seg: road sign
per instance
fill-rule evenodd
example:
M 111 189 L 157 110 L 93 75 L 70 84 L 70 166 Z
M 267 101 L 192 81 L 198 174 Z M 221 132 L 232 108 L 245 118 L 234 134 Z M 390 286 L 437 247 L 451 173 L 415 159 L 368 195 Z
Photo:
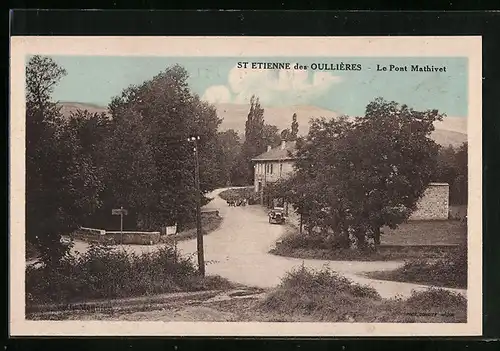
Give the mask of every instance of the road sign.
M 177 224 L 176 224 L 172 226 L 167 226 L 166 229 L 166 235 L 175 235 L 177 232 Z
M 128 211 L 126 209 L 122 209 L 122 208 L 120 209 L 112 209 L 112 215 L 128 215 Z
M 122 245 L 123 243 L 123 216 L 128 214 L 128 211 L 122 207 L 119 209 L 112 209 L 112 215 L 120 215 L 120 227 L 121 239 L 120 241 Z

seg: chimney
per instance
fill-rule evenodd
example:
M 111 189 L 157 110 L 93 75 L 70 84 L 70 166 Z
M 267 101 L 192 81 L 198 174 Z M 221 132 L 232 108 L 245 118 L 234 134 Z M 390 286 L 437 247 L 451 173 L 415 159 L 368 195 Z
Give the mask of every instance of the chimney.
M 286 141 L 284 140 L 282 140 L 281 143 L 281 150 L 284 150 L 286 145 Z
M 271 149 L 271 147 L 269 144 L 267 147 L 267 151 L 268 153 Z

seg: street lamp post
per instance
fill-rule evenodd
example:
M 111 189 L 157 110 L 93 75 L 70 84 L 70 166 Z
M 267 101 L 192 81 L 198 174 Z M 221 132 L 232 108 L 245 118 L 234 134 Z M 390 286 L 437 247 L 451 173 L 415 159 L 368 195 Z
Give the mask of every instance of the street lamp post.
M 197 193 L 196 200 L 196 217 L 197 239 L 197 250 L 198 264 L 199 272 L 201 276 L 205 276 L 204 250 L 202 229 L 201 226 L 201 192 L 200 188 L 199 165 L 198 142 L 200 138 L 199 136 L 187 138 L 188 140 L 194 143 L 195 170 L 195 184 Z

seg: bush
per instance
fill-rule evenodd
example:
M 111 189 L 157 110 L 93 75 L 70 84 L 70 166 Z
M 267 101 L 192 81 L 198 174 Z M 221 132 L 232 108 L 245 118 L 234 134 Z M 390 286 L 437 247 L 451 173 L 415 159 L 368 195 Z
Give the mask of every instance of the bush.
M 260 195 L 254 191 L 254 187 L 246 187 L 242 188 L 234 188 L 223 191 L 218 195 L 224 200 L 229 201 L 235 201 L 246 198 L 248 200 L 248 204 L 250 205 L 259 203 L 260 199 Z
M 467 305 L 467 300 L 463 295 L 445 290 L 440 288 L 430 288 L 423 291 L 414 291 L 410 297 L 406 301 L 407 305 L 416 309 L 423 309 L 425 310 L 437 308 L 444 309 L 451 309 L 460 306 L 465 309 Z
M 282 240 L 281 244 L 289 247 L 293 249 L 322 249 L 326 250 L 331 249 L 340 249 L 344 246 L 342 240 L 332 235 L 329 236 L 314 232 L 314 233 L 298 235 L 291 235 L 287 236 Z
M 181 291 L 205 290 L 209 288 L 213 288 L 218 284 L 227 287 L 229 283 L 221 278 L 217 281 L 212 278 L 206 280 L 199 276 L 189 257 L 179 257 L 172 248 L 166 246 L 152 252 L 139 255 L 104 246 L 92 245 L 88 251 L 79 256 L 68 256 L 63 259 L 58 266 L 53 268 L 43 267 L 38 268 L 28 267 L 26 271 L 26 304 L 54 302 L 64 303 L 103 298 L 107 299 L 134 296 L 148 295 Z
M 304 234 L 289 233 L 283 237 L 281 241 L 277 242 L 274 248 L 269 252 L 273 254 L 288 257 L 336 260 L 352 260 L 367 261 L 384 260 L 383 255 L 369 247 L 365 248 L 364 250 L 352 248 L 346 249 L 342 239 L 338 238 L 333 235 L 326 235 L 319 233 L 302 233 Z
M 300 269 L 288 273 L 282 280 L 280 287 L 284 289 L 305 290 L 314 293 L 316 292 L 336 295 L 341 294 L 347 294 L 356 297 L 366 297 L 379 299 L 380 297 L 376 290 L 370 287 L 357 284 L 342 276 L 337 273 L 332 271 L 328 268 L 318 271 L 309 270 L 302 266 Z
M 162 235 L 159 240 L 163 243 L 172 244 L 176 241 L 178 242 L 180 241 L 189 240 L 193 239 L 197 237 L 197 230 L 195 224 L 194 227 L 186 229 L 174 235 Z M 209 234 L 218 229 L 222 223 L 223 218 L 218 216 L 213 216 L 209 217 L 201 217 L 202 231 L 203 235 Z
M 367 274 L 374 278 L 379 279 L 417 283 L 454 288 L 467 288 L 467 276 L 468 272 L 467 257 L 467 248 L 461 247 L 460 249 L 448 254 L 443 258 L 431 261 L 423 259 L 408 261 L 401 267 L 395 270 L 386 272 L 376 272 Z
M 377 291 L 371 287 L 358 284 L 327 269 L 320 271 L 312 271 L 302 268 L 292 272 L 284 277 L 280 286 L 271 293 L 258 305 L 258 309 L 272 314 L 273 318 L 284 318 L 288 320 L 300 319 L 305 315 L 315 321 L 342 322 L 391 322 L 395 323 L 424 322 L 462 322 L 466 321 L 467 300 L 464 296 L 441 289 L 429 289 L 425 291 L 413 292 L 407 300 L 401 298 L 385 299 L 381 298 Z
M 315 315 L 321 320 L 346 321 L 359 313 L 363 310 L 366 300 L 381 300 L 380 296 L 376 290 L 368 286 L 356 284 L 332 271 L 325 269 L 321 271 L 313 271 L 303 268 L 289 273 L 284 277 L 280 286 L 263 301 L 260 307 L 266 310 L 288 315 L 300 313 L 310 315 Z

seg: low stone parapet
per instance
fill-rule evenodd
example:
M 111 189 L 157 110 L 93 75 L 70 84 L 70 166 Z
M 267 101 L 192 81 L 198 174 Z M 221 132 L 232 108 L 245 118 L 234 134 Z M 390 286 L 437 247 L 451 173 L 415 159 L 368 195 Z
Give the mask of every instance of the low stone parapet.
M 131 244 L 144 245 L 151 245 L 158 244 L 160 240 L 160 232 L 140 232 L 124 231 L 123 234 L 119 231 L 106 231 L 106 238 L 112 238 L 115 243 Z
M 109 244 L 119 244 L 121 243 L 126 244 L 149 245 L 159 244 L 160 240 L 160 232 L 152 232 L 130 231 L 123 231 L 123 236 L 121 231 L 109 231 L 98 229 L 81 227 L 74 232 L 71 236 L 73 239 L 77 239 L 92 243 Z

